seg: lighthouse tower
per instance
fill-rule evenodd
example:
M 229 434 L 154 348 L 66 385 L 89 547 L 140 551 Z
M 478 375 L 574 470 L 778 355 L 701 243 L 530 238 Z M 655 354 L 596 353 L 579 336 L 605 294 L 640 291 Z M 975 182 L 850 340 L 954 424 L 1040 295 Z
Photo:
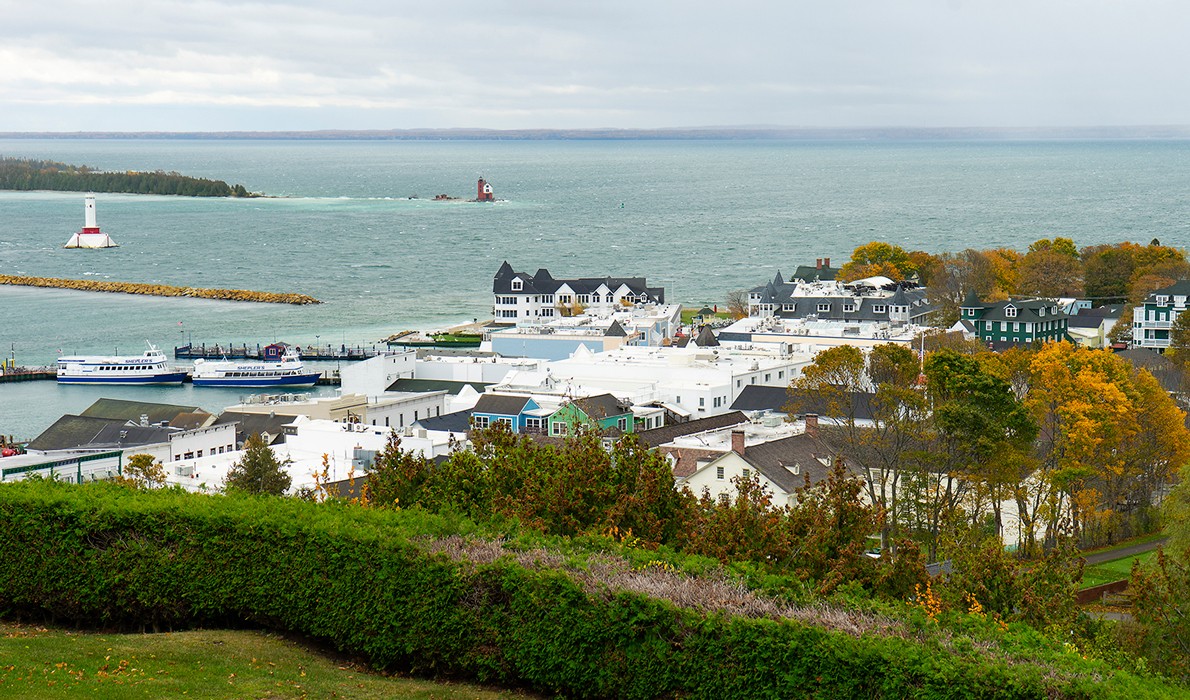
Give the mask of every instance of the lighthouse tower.
M 478 181 L 477 188 L 477 197 L 476 201 L 483 202 L 494 202 L 494 193 L 492 187 L 482 176 Z
M 107 234 L 101 232 L 97 224 L 95 197 L 94 193 L 86 193 L 84 201 L 85 217 L 83 230 L 72 235 L 64 248 L 108 248 L 117 246 Z

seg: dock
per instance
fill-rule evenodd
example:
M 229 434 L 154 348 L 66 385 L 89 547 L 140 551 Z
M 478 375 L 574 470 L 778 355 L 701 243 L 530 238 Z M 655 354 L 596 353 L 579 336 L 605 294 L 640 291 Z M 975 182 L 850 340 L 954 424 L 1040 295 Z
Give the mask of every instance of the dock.
M 56 380 L 56 369 L 47 367 L 38 367 L 34 368 L 16 368 L 15 371 L 9 371 L 0 373 L 0 383 L 42 380 Z
M 261 360 L 264 347 L 269 344 L 203 344 L 196 345 L 174 346 L 174 358 L 187 360 L 202 359 L 214 360 L 233 359 Z M 357 361 L 369 359 L 390 352 L 386 347 L 356 345 L 356 346 L 341 345 L 337 347 L 327 346 L 295 346 L 302 360 L 323 361 Z

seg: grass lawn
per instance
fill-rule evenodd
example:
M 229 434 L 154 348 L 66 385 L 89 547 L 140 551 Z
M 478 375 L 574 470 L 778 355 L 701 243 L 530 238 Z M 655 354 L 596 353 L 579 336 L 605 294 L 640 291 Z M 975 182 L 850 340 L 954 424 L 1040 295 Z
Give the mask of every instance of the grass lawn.
M 1104 553 L 1137 545 L 1145 544 L 1159 540 L 1167 536 L 1164 532 L 1158 532 L 1126 540 L 1112 545 L 1094 549 L 1082 550 L 1080 554 L 1085 555 Z
M 683 307 L 681 314 L 681 323 L 685 325 L 692 323 L 693 319 L 703 307 L 700 306 L 696 307 Z M 714 318 L 731 320 L 733 316 L 723 308 L 718 313 L 714 314 Z M 714 305 L 709 305 L 711 309 Z
M 1131 572 L 1133 560 L 1139 560 L 1143 565 L 1156 558 L 1156 549 L 1137 555 L 1115 560 L 1092 566 L 1085 567 L 1083 577 L 1080 588 L 1087 588 L 1128 578 Z
M 239 698 L 410 698 L 447 700 L 464 699 L 527 698 L 532 696 L 474 686 L 391 677 L 368 672 L 355 664 L 316 653 L 297 643 L 276 635 L 252 631 L 201 630 L 155 634 L 118 634 L 74 631 L 0 622 L 0 698 L 41 698 L 86 696 L 96 698 L 164 697 Z

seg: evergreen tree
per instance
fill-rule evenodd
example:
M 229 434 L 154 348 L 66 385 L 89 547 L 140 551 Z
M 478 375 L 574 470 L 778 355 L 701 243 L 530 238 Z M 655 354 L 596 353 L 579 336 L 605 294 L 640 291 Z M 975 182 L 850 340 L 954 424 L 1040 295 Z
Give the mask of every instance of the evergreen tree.
M 244 456 L 231 466 L 224 483 L 225 489 L 257 494 L 283 495 L 290 487 L 292 480 L 287 470 L 293 461 L 289 459 L 280 462 L 260 435 L 252 435 L 244 443 Z

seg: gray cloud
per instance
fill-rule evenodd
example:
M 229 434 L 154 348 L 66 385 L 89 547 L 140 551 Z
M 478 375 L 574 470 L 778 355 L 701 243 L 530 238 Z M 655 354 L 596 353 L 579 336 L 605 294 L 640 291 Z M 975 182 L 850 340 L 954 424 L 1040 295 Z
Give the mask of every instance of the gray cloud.
M 644 127 L 747 124 L 826 126 L 1016 126 L 1185 123 L 1190 103 L 1181 73 L 1190 53 L 1179 35 L 1190 9 L 1172 0 L 1127 3 L 1118 1 L 1004 0 L 1000 2 L 838 0 L 834 3 L 673 1 L 425 3 L 391 2 L 134 2 L 127 0 L 34 3 L 0 0 L 0 130 L 135 130 L 471 127 Z

